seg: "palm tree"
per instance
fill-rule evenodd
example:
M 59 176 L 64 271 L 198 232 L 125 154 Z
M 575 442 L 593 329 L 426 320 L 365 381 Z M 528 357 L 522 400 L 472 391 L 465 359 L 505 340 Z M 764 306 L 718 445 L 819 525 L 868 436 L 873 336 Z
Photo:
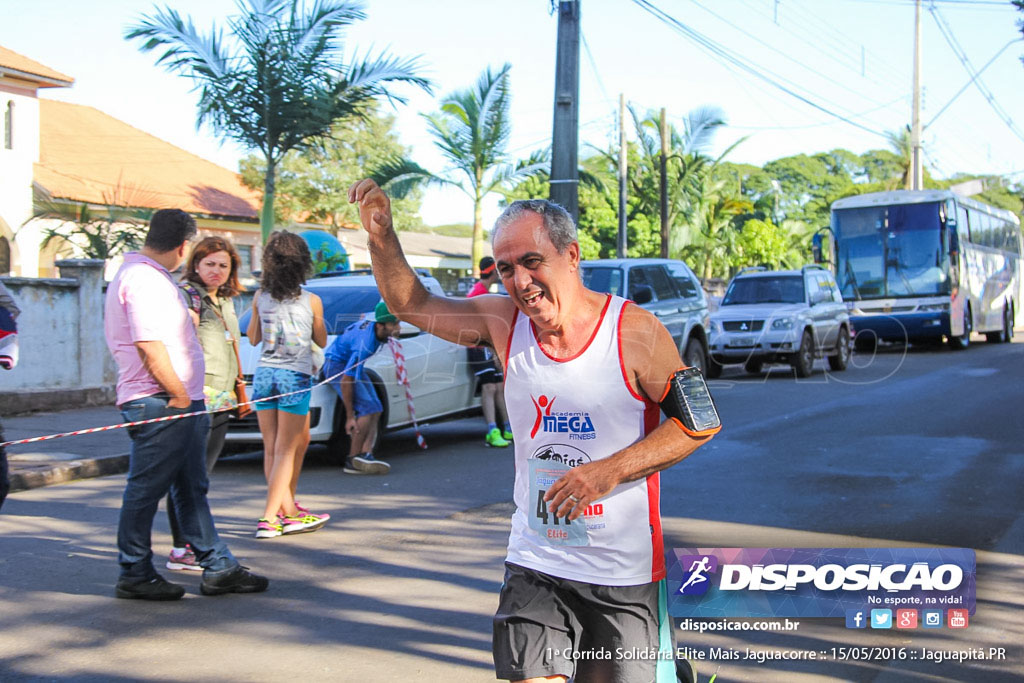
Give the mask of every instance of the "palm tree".
M 510 96 L 509 75 L 511 65 L 507 63 L 495 73 L 488 66 L 473 87 L 450 94 L 442 100 L 440 112 L 425 116 L 435 143 L 446 159 L 450 167 L 445 175 L 432 174 L 409 159 L 397 159 L 381 168 L 374 176 L 382 186 L 398 196 L 410 188 L 420 183 L 450 185 L 460 188 L 473 200 L 474 212 L 472 247 L 473 273 L 478 276 L 478 265 L 483 253 L 482 199 L 512 181 L 548 169 L 542 152 L 523 162 L 514 163 L 508 155 L 506 149 L 511 130 L 509 115 Z
M 232 45 L 225 44 L 222 31 L 215 26 L 210 34 L 199 34 L 190 18 L 185 19 L 171 8 L 159 9 L 126 31 L 126 39 L 144 39 L 140 49 L 146 52 L 159 48 L 165 50 L 156 63 L 193 79 L 200 94 L 198 124 L 209 123 L 218 135 L 236 141 L 248 149 L 260 151 L 267 162 L 260 222 L 264 241 L 269 236 L 274 220 L 275 171 L 278 163 L 290 149 L 302 150 L 329 136 L 332 124 L 340 118 L 361 114 L 362 107 L 381 95 L 403 103 L 385 85 L 402 82 L 415 84 L 429 91 L 429 82 L 415 75 L 417 59 L 401 59 L 384 54 L 344 61 L 341 33 L 345 27 L 365 17 L 362 3 L 339 0 L 314 0 L 309 8 L 303 0 L 238 0 L 240 14 L 228 19 Z
M 697 238 L 693 214 L 703 178 L 721 158 L 712 160 L 706 153 L 716 132 L 726 124 L 721 109 L 713 107 L 699 107 L 687 113 L 681 133 L 674 125 L 668 124 L 667 193 L 667 219 L 671 232 L 670 252 L 677 252 L 684 246 Z M 653 218 L 660 215 L 660 173 L 661 137 L 659 115 L 653 109 L 642 115 L 631 105 L 629 111 L 635 129 L 637 158 L 630 158 L 629 173 L 630 196 L 637 198 L 633 203 L 631 217 L 639 212 Z M 617 166 L 618 149 L 598 150 L 612 168 Z M 739 141 L 724 152 L 722 158 L 737 145 Z
M 746 198 L 732 193 L 729 183 L 724 179 L 715 177 L 710 173 L 706 173 L 700 180 L 699 193 L 695 200 L 694 215 L 697 232 L 696 239 L 685 251 L 697 257 L 701 263 L 700 276 L 705 282 L 717 274 L 728 274 L 732 254 L 737 251 L 739 233 L 734 224 L 734 220 L 739 216 L 752 210 L 754 205 Z
M 885 133 L 890 146 L 890 150 L 896 154 L 899 158 L 902 172 L 899 182 L 903 189 L 910 190 L 912 184 L 913 148 L 911 140 L 911 136 L 909 128 L 904 127 L 895 131 L 889 131 Z M 895 178 L 891 184 L 895 186 Z
M 68 245 L 77 257 L 106 260 L 140 247 L 144 241 L 148 229 L 147 224 L 155 210 L 161 205 L 159 196 L 153 192 L 126 182 L 119 178 L 112 190 L 102 192 L 100 203 L 72 202 L 55 199 L 44 190 L 36 189 L 33 199 L 33 218 L 58 221 L 57 225 L 43 229 L 43 248 L 55 242 L 59 245 Z

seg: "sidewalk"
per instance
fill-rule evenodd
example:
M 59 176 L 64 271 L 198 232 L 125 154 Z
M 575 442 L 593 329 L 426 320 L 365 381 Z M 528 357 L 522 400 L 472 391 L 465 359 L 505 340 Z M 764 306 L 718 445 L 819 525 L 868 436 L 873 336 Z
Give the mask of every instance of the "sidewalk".
M 125 429 L 123 429 L 8 447 L 12 492 L 85 478 L 127 472 L 130 440 Z M 115 406 L 111 405 L 2 418 L 5 440 L 10 441 L 121 423 L 121 414 Z

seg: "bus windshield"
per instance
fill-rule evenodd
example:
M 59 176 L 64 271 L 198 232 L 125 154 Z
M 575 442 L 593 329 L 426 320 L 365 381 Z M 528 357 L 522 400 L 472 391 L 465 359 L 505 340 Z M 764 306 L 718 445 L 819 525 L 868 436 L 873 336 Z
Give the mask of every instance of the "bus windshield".
M 843 297 L 850 300 L 947 294 L 951 291 L 948 273 L 948 257 L 945 252 L 940 203 L 919 203 L 835 210 L 833 214 L 832 228 L 836 236 L 837 278 Z

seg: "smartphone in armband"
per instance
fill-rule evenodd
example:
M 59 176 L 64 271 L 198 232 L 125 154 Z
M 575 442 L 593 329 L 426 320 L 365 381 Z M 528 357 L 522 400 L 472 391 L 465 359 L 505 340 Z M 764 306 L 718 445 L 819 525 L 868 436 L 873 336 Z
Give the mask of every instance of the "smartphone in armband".
M 718 432 L 721 428 L 721 422 L 711 395 L 702 374 L 699 369 L 690 367 L 676 371 L 668 381 L 665 393 L 659 405 L 668 418 L 676 420 L 685 432 L 693 436 L 709 436 Z

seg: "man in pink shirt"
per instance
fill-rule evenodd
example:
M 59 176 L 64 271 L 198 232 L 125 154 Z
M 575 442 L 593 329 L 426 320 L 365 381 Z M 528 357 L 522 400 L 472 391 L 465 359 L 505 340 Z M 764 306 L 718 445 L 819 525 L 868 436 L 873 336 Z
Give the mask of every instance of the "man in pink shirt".
M 118 367 L 117 402 L 125 421 L 132 422 L 204 410 L 203 392 L 204 368 L 203 354 L 193 324 L 170 272 L 182 264 L 189 241 L 197 232 L 195 220 L 183 210 L 167 209 L 155 212 L 142 250 L 129 253 L 108 288 L 105 303 L 105 338 Z M 183 532 L 204 570 L 201 591 L 204 595 L 266 591 L 268 580 L 243 569 L 217 534 L 207 501 L 208 480 L 205 463 L 205 447 L 210 425 L 209 415 L 202 415 L 127 428 L 132 441 L 128 476 L 119 520 L 118 543 L 121 574 L 114 593 L 119 598 L 154 600 L 176 600 L 184 595 L 184 587 L 166 581 L 154 569 L 150 539 L 153 520 L 161 499 L 169 492 Z

